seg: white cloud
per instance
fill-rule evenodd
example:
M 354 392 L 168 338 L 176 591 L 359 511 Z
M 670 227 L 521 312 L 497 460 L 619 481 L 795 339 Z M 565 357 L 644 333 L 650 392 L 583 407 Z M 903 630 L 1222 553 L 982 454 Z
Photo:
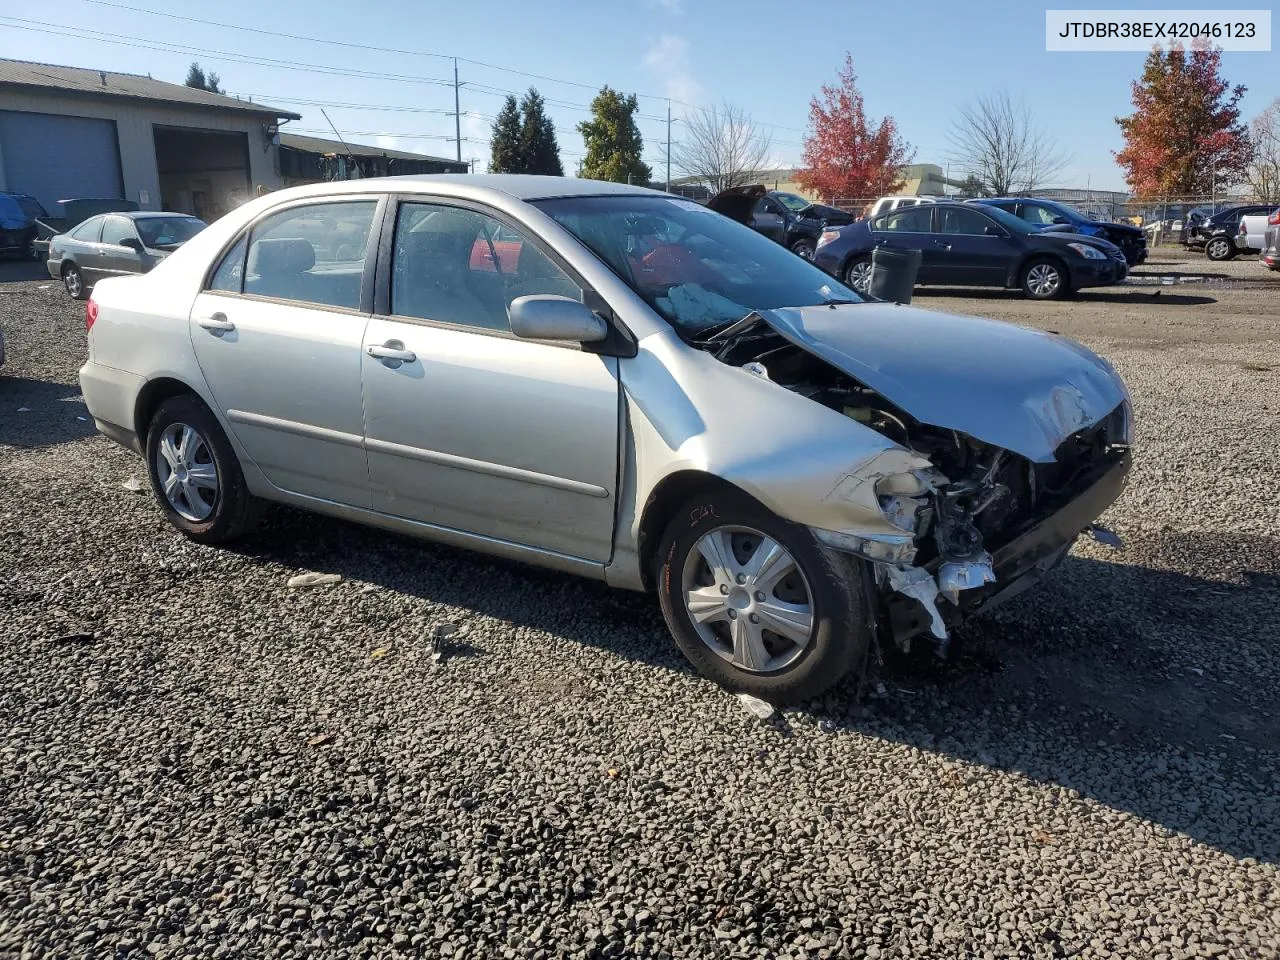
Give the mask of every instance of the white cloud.
M 672 34 L 661 34 L 651 42 L 644 59 L 644 64 L 663 84 L 665 94 L 673 99 L 689 103 L 695 103 L 702 99 L 704 91 L 694 76 L 690 65 L 689 42 L 683 37 Z
M 379 135 L 375 137 L 375 144 L 384 149 L 399 149 L 399 141 L 397 137 L 385 135 Z
M 487 142 L 492 132 L 490 122 L 475 112 L 464 112 L 462 117 L 463 159 L 468 160 L 475 158 L 475 172 L 483 174 L 487 170 L 490 154 L 489 146 Z M 454 144 L 448 144 L 447 155 L 452 156 L 454 152 Z

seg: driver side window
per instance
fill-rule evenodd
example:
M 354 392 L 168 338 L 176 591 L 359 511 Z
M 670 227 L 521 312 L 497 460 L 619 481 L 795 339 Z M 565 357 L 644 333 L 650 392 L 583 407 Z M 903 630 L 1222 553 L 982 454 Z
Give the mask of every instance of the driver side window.
M 511 302 L 519 296 L 557 295 L 583 301 L 583 289 L 521 231 L 477 211 L 427 203 L 402 203 L 397 214 L 391 283 L 391 314 L 495 331 L 509 331 L 508 313 Z
M 1054 214 L 1050 210 L 1036 204 L 1021 204 L 1020 218 L 1035 225 L 1052 225 L 1054 222 Z

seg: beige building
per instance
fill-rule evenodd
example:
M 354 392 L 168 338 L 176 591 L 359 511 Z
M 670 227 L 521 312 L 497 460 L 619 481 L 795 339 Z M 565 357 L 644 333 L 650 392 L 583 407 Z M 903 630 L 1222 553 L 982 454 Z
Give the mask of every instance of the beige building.
M 902 174 L 906 182 L 898 195 L 943 195 L 947 186 L 959 187 L 958 183 L 947 181 L 942 167 L 934 164 L 921 163 L 908 165 L 902 168 Z M 817 202 L 828 198 L 820 197 L 813 191 L 804 188 L 794 179 L 799 171 L 795 168 L 779 168 L 753 172 L 749 182 L 764 184 L 770 189 L 797 194 L 809 200 Z M 687 177 L 671 181 L 674 187 L 687 187 L 697 184 L 698 178 Z M 833 200 L 854 200 L 869 201 L 877 198 L 829 198 Z
M 182 211 L 211 221 L 261 191 L 281 186 L 276 145 L 280 122 L 299 118 L 299 114 L 143 76 L 0 59 L 0 190 L 32 195 L 55 216 L 58 200 L 78 198 L 118 198 L 136 202 L 140 209 Z

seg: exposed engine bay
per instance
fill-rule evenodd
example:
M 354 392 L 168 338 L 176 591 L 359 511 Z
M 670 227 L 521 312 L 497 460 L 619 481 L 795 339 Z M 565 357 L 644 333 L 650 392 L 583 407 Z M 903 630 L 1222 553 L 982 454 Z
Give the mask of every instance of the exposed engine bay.
M 1003 551 L 1063 509 L 1123 460 L 1127 471 L 1128 404 L 1122 404 L 1101 421 L 1068 437 L 1055 452 L 1055 463 L 1039 463 L 958 432 L 922 423 L 874 390 L 774 331 L 753 314 L 699 344 L 725 363 L 771 381 L 853 419 L 928 460 L 932 468 L 878 478 L 875 489 L 881 511 L 892 526 L 913 538 L 914 547 L 895 557 L 862 555 L 871 561 L 882 600 L 881 621 L 900 649 L 909 650 L 915 636 L 932 635 L 942 656 L 947 652 L 950 625 L 1000 594 L 999 580 L 1029 575 L 1018 557 L 1001 557 Z M 1069 533 L 1048 560 L 1037 564 L 1035 580 L 1062 559 L 1077 535 L 1086 531 L 1108 545 L 1120 546 L 1116 535 L 1092 523 L 1092 515 Z

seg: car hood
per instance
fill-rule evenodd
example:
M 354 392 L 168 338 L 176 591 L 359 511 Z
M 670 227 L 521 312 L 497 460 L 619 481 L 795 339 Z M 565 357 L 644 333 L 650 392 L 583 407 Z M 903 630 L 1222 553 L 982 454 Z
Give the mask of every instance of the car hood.
M 1119 253 L 1120 249 L 1117 245 L 1104 237 L 1074 233 L 1070 228 L 1061 226 L 1043 228 L 1036 236 L 1050 239 L 1052 241 L 1061 241 L 1062 245 L 1071 244 L 1080 244 L 1093 247 L 1111 255 Z
M 785 308 L 761 311 L 761 315 L 776 332 L 877 392 L 921 422 L 944 429 L 952 429 L 1037 462 L 1053 462 L 1056 448 L 1073 434 L 1102 420 L 1127 398 L 1127 390 L 1110 365 L 1082 345 L 1058 335 L 986 319 L 876 302 L 846 306 Z

